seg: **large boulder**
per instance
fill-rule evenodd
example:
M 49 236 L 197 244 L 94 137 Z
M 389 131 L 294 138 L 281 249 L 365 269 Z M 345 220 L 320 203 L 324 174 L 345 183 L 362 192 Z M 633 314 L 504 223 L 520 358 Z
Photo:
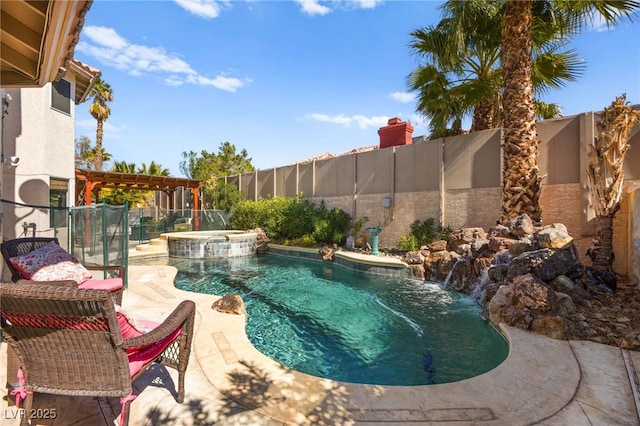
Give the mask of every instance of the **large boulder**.
M 453 267 L 446 283 L 448 287 L 456 291 L 461 292 L 469 295 L 473 290 L 474 275 L 473 270 L 473 258 L 463 258 L 454 263 Z
M 543 281 L 550 281 L 560 275 L 565 275 L 571 278 L 577 278 L 581 276 L 583 272 L 583 267 L 579 259 L 576 247 L 571 244 L 568 248 L 554 251 L 548 248 L 541 249 L 524 253 L 512 259 L 507 274 L 507 278 L 511 279 L 517 276 L 531 273 L 535 275 Z
M 552 327 L 548 325 L 557 323 L 549 320 L 539 320 L 539 318 L 547 316 L 556 317 L 559 309 L 559 301 L 554 291 L 532 274 L 527 274 L 514 278 L 510 284 L 499 287 L 494 296 L 489 303 L 489 320 L 496 325 L 502 323 L 529 331 L 537 318 L 536 329 L 547 335 L 556 335 L 560 334 L 557 327 Z M 561 332 L 564 333 L 564 327 Z
M 541 248 L 547 248 L 555 250 L 564 249 L 573 244 L 573 239 L 569 234 L 565 225 L 557 223 L 557 224 L 548 225 L 536 233 L 536 238 Z

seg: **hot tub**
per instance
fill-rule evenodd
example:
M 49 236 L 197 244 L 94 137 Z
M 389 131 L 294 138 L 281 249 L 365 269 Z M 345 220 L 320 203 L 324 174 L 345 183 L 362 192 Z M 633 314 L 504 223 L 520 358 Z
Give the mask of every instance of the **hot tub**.
M 170 257 L 197 259 L 208 259 L 237 257 L 254 255 L 256 252 L 257 238 L 257 234 L 236 230 L 223 230 L 219 231 L 198 231 L 184 232 L 164 233 L 163 236 L 167 241 L 168 253 Z

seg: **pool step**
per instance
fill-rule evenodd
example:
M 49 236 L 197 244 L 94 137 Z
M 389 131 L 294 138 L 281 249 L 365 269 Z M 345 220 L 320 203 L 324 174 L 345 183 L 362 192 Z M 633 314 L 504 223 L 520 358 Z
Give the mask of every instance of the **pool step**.
M 167 241 L 163 239 L 153 239 L 148 242 L 150 243 L 142 244 L 135 247 L 137 251 L 167 251 Z

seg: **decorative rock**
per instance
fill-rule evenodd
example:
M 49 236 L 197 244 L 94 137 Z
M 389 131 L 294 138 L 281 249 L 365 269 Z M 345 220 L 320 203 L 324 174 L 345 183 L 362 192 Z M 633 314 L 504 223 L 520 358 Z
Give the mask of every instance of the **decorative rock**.
M 489 267 L 488 271 L 488 275 L 491 282 L 496 283 L 502 283 L 506 280 L 508 265 L 504 264 L 499 264 L 497 265 L 493 265 Z
M 529 238 L 521 238 L 510 245 L 508 249 L 509 250 L 509 254 L 515 257 L 529 251 L 537 250 L 539 246 L 538 246 L 537 242 Z
M 489 251 L 489 240 L 485 238 L 475 238 L 471 243 L 471 253 L 473 257 L 480 257 L 484 252 Z
M 564 316 L 571 314 L 576 311 L 576 307 L 570 296 L 567 293 L 557 292 L 556 294 L 558 301 L 558 311 L 559 315 Z
M 417 265 L 413 264 L 415 265 L 410 265 L 410 267 L 412 271 L 412 276 L 418 279 L 424 280 L 425 278 L 425 272 L 424 265 Z
M 523 237 L 529 235 L 533 235 L 535 230 L 532 221 L 528 215 L 524 214 L 510 220 L 509 223 L 510 233 L 518 237 Z
M 246 314 L 246 309 L 244 303 L 240 295 L 234 294 L 230 294 L 225 296 L 224 296 L 213 303 L 212 308 L 213 309 L 220 312 L 230 314 L 242 315 Z
M 483 229 L 478 227 L 472 228 L 464 228 L 451 234 L 449 238 L 449 243 L 471 243 L 474 239 L 478 238 L 482 238 L 486 239 L 487 235 Z
M 492 251 L 496 253 L 508 248 L 518 240 L 510 238 L 491 236 L 489 239 L 488 248 Z
M 439 251 L 443 251 L 447 250 L 447 241 L 445 240 L 437 240 L 427 245 L 427 247 L 430 251 L 434 252 Z
M 514 307 L 525 307 L 531 311 L 537 313 L 546 313 L 550 311 L 554 311 L 557 307 L 557 298 L 555 292 L 550 288 L 531 274 L 516 277 L 512 282 L 513 288 Z
M 402 258 L 402 261 L 408 264 L 409 265 L 421 265 L 425 262 L 425 257 L 422 255 L 420 251 L 409 251 L 411 252 L 407 252 Z
M 453 290 L 467 294 L 469 294 L 474 290 L 472 285 L 474 276 L 472 267 L 473 259 L 471 258 L 462 258 L 456 261 L 448 277 L 448 281 L 444 283 Z
M 319 249 L 319 253 L 324 261 L 334 261 L 334 249 L 331 248 L 327 246 L 324 246 Z
M 582 300 L 590 297 L 588 291 L 584 289 L 581 285 L 576 285 L 573 280 L 564 275 L 560 275 L 550 281 L 549 285 L 557 292 L 565 293 L 565 294 L 569 295 L 574 303 L 578 303 Z
M 489 229 L 488 235 L 491 237 L 502 238 L 509 238 L 513 235 L 510 233 L 510 229 L 506 226 L 499 224 Z
M 560 316 L 543 316 L 538 318 L 534 318 L 530 326 L 530 331 L 536 332 L 556 339 L 566 339 L 568 326 L 566 320 Z
M 445 280 L 456 261 L 460 256 L 454 252 L 442 251 L 437 252 L 432 252 L 429 259 L 425 259 L 425 271 L 429 270 L 430 273 L 425 272 L 425 274 L 430 276 L 430 279 L 435 279 L 439 281 L 443 281 Z
M 550 281 L 560 275 L 564 275 L 577 278 L 581 276 L 583 268 L 578 256 L 575 246 L 571 245 L 566 249 L 555 251 L 547 248 L 524 253 L 514 258 L 510 264 L 507 276 L 508 279 L 531 272 L 544 281 Z
M 256 228 L 246 232 L 255 233 L 257 237 L 256 242 L 256 249 L 258 253 L 264 253 L 268 252 L 269 246 L 269 239 L 264 231 L 260 228 Z
M 492 323 L 496 325 L 502 323 L 519 328 L 524 330 L 528 330 L 533 318 L 530 312 L 526 309 L 517 308 L 512 304 L 513 294 L 513 286 L 504 285 L 499 287 L 495 294 L 489 303 L 489 318 Z
M 549 248 L 554 250 L 567 248 L 569 245 L 573 244 L 573 238 L 569 235 L 565 226 L 561 224 L 554 224 L 537 232 L 536 237 L 541 248 Z

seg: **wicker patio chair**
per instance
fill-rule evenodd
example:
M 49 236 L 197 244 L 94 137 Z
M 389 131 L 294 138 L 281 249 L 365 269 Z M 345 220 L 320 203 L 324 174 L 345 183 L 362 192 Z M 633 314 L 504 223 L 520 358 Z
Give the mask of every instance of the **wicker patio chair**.
M 42 284 L 24 284 L 0 283 L 0 314 L 2 334 L 22 367 L 10 374 L 23 377 L 11 393 L 25 398 L 25 413 L 31 413 L 34 392 L 64 395 L 98 397 L 99 406 L 107 423 L 113 424 L 113 413 L 104 400 L 110 397 L 119 397 L 122 405 L 120 423 L 128 424 L 129 404 L 133 397 L 132 382 L 155 362 L 178 370 L 177 402 L 182 403 L 184 399 L 184 377 L 188 364 L 194 327 L 195 305 L 191 300 L 182 301 L 164 321 L 146 333 L 129 338 L 124 338 L 120 313 L 116 312 L 113 299 L 107 290 L 94 290 Z
M 11 258 L 29 253 L 36 250 L 44 247 L 51 242 L 59 243 L 57 238 L 51 237 L 25 237 L 8 240 L 0 244 L 0 251 L 12 275 L 11 278 L 14 283 L 25 278 L 22 274 L 10 261 Z M 117 304 L 122 304 L 123 290 L 122 281 L 125 275 L 125 268 L 121 265 L 109 265 L 103 266 L 83 265 L 88 271 L 102 271 L 109 272 L 116 277 L 121 279 L 120 288 L 111 290 Z M 101 280 L 92 280 L 98 282 Z

